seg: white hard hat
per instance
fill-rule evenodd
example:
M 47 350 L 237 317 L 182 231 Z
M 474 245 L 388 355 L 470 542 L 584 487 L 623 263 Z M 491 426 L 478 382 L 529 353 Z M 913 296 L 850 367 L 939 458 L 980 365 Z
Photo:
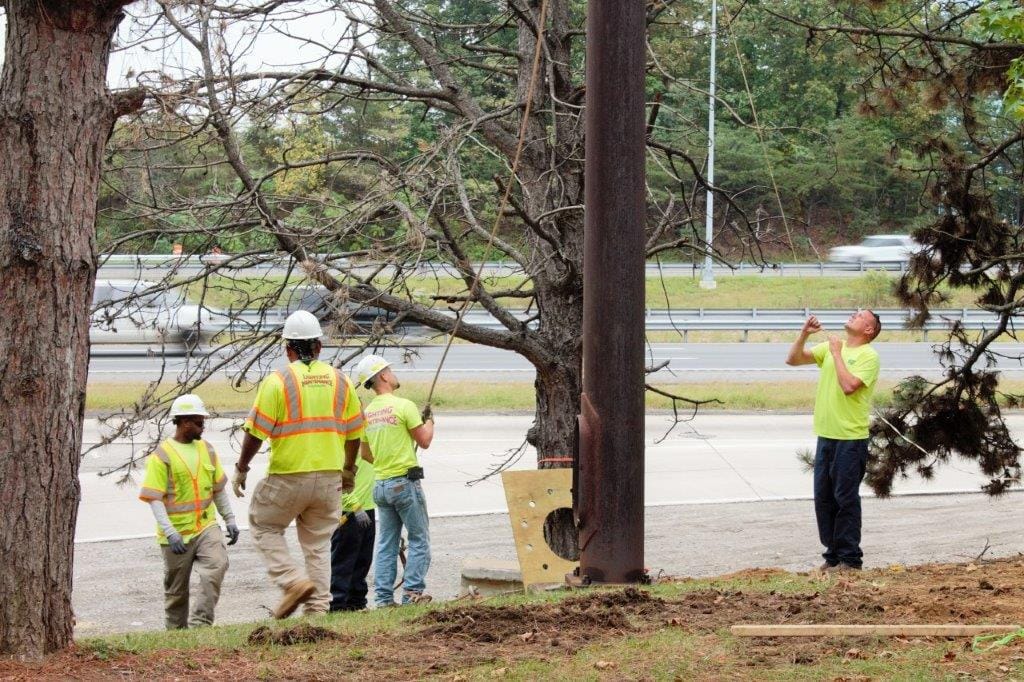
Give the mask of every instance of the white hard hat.
M 185 394 L 176 398 L 172 403 L 169 415 L 172 418 L 183 416 L 210 416 L 206 409 L 203 401 L 198 395 L 192 394 Z
M 303 310 L 299 310 L 290 314 L 285 321 L 282 335 L 285 340 L 295 340 L 318 339 L 323 335 L 320 324 L 316 317 L 310 312 Z
M 370 355 L 363 358 L 358 364 L 356 369 L 357 379 L 357 383 L 362 386 L 366 387 L 366 382 L 374 377 L 383 370 L 392 364 L 382 357 L 375 355 Z

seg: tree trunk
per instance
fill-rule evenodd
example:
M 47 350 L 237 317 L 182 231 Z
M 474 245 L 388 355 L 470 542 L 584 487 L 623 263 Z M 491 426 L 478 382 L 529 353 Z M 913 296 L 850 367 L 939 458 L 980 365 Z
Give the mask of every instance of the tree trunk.
M 538 303 L 541 313 L 539 332 L 544 336 L 552 359 L 550 364 L 537 366 L 535 423 L 528 433 L 526 440 L 538 450 L 538 469 L 571 467 L 575 455 L 576 418 L 580 411 L 582 388 L 582 342 L 583 286 L 578 267 L 571 274 L 559 273 L 563 280 L 553 283 L 550 272 L 534 274 L 539 294 Z M 555 553 L 567 560 L 579 559 L 578 533 L 571 513 L 554 514 L 545 522 L 545 538 Z M 564 221 L 563 230 L 570 232 L 575 221 Z
M 80 493 L 78 476 L 89 352 L 89 313 L 95 276 L 94 221 L 103 152 L 117 114 L 131 103 L 111 97 L 106 88 L 106 73 L 111 41 L 125 2 L 81 2 L 50 0 L 6 0 L 7 29 L 4 62 L 0 86 L 0 438 L 0 653 L 33 659 L 69 645 L 74 630 L 71 603 L 73 538 Z

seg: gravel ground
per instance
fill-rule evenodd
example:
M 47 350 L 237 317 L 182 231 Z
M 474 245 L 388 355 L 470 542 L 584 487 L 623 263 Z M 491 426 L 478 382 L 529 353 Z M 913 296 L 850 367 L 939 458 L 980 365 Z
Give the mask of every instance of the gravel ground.
M 811 569 L 820 563 L 811 501 L 789 501 L 654 507 L 646 509 L 646 562 L 653 575 L 663 571 L 672 576 L 710 576 L 753 567 L 779 567 L 795 571 Z M 864 549 L 866 566 L 972 560 L 988 545 L 986 556 L 1012 556 L 1024 550 L 1024 515 L 1019 513 L 1021 495 L 1012 494 L 993 500 L 979 494 L 864 499 Z M 76 545 L 74 602 L 79 637 L 108 633 L 161 629 L 163 624 L 162 593 L 162 561 L 154 540 L 131 540 Z M 437 599 L 450 599 L 458 594 L 462 560 L 471 558 L 516 559 L 507 514 L 432 519 L 432 559 L 427 588 Z M 244 622 L 264 618 L 280 596 L 264 573 L 263 565 L 246 531 L 240 543 L 228 549 L 231 562 L 217 612 L 218 623 Z M 297 549 L 292 532 L 288 541 Z

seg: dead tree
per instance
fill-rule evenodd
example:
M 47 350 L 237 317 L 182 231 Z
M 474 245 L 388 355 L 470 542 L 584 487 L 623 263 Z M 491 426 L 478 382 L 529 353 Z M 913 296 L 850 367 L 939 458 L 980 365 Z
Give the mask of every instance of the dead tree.
M 254 67 L 240 57 L 239 40 L 221 26 L 250 19 L 249 42 L 271 15 L 287 16 L 306 11 L 296 2 L 255 7 L 203 4 L 190 8 L 166 1 L 152 20 L 168 28 L 161 40 L 176 41 L 192 50 L 191 73 L 140 75 L 152 106 L 124 127 L 110 181 L 123 210 L 167 230 L 170 215 L 188 215 L 196 227 L 177 228 L 177 232 L 223 240 L 226 234 L 249 246 L 245 258 L 284 259 L 306 278 L 335 292 L 337 304 L 375 305 L 446 335 L 520 353 L 536 367 L 536 419 L 526 438 L 536 448 L 540 467 L 566 466 L 571 456 L 581 390 L 583 152 L 582 21 L 568 0 L 490 2 L 487 17 L 457 20 L 431 13 L 416 3 L 338 2 L 319 8 L 318 21 L 340 27 L 333 41 L 293 36 L 310 57 L 285 69 Z M 663 143 L 651 147 L 667 166 L 684 168 L 670 197 L 651 194 L 648 255 L 700 246 L 692 228 L 704 220 L 687 191 L 703 192 L 699 162 Z M 363 113 L 373 107 L 412 109 L 431 131 L 400 154 L 357 133 Z M 191 145 L 195 152 L 186 166 L 219 174 L 224 179 L 217 196 L 189 197 L 158 189 L 180 161 L 155 167 L 151 159 L 169 144 Z M 523 281 L 501 290 L 476 276 L 474 258 L 509 261 Z M 462 281 L 458 290 L 420 292 L 423 268 L 442 267 Z M 457 313 L 466 303 L 482 308 L 502 324 L 499 330 L 457 322 Z M 281 130 L 307 131 L 328 124 L 334 132 L 317 137 L 323 144 L 299 144 Z M 243 260 L 235 259 L 203 274 L 230 275 Z M 314 186 L 302 187 L 302 173 L 319 173 Z M 263 133 L 273 138 L 268 145 L 244 144 Z M 360 267 L 367 260 L 381 265 L 371 273 Z M 480 167 L 488 168 L 486 184 L 480 182 Z M 155 41 L 152 30 L 139 40 Z

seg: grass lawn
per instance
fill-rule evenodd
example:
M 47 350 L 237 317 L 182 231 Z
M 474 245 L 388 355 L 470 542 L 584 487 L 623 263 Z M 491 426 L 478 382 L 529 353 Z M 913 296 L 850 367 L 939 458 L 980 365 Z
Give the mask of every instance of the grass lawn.
M 702 410 L 759 411 L 812 411 L 816 383 L 809 381 L 723 382 L 651 383 L 659 389 L 697 400 L 719 400 L 703 406 Z M 533 383 L 524 382 L 496 382 L 440 381 L 435 392 L 433 406 L 438 411 L 499 413 L 514 412 L 532 412 L 535 404 Z M 106 414 L 131 407 L 148 389 L 148 385 L 141 382 L 123 382 L 113 383 L 94 381 L 89 384 L 86 398 L 88 411 L 93 414 Z M 247 412 L 253 403 L 254 389 L 239 391 L 222 381 L 206 383 L 197 390 L 210 410 L 223 414 Z M 402 395 L 421 405 L 425 402 L 429 386 L 429 382 L 403 382 Z M 877 407 L 891 404 L 894 381 L 881 380 L 875 393 L 874 403 Z M 668 410 L 673 406 L 668 398 L 649 392 L 645 398 L 649 410 Z M 1011 393 L 1024 393 L 1024 380 L 1004 380 L 1001 389 Z M 176 396 L 179 390 L 176 384 L 166 383 L 157 388 L 155 395 L 167 394 L 169 400 Z M 368 392 L 362 392 L 361 397 L 370 399 Z
M 1019 640 L 985 651 L 973 651 L 967 638 L 890 637 L 748 638 L 733 636 L 728 627 L 738 623 L 979 623 L 1018 624 L 1024 621 L 1024 602 L 1015 596 L 1024 588 L 1024 563 L 1017 558 L 971 564 L 939 564 L 916 567 L 896 566 L 853 574 L 795 574 L 775 569 L 751 569 L 712 579 L 670 579 L 646 588 L 563 590 L 538 596 L 511 596 L 290 620 L 221 626 L 197 630 L 117 635 L 79 641 L 76 647 L 35 664 L 0 659 L 0 679 L 421 679 L 427 677 L 449 680 L 677 680 L 702 679 L 773 680 L 856 680 L 1019 679 L 1024 672 L 1024 644 Z
M 881 272 L 871 272 L 855 277 L 725 275 L 717 279 L 717 289 L 707 290 L 699 288 L 699 277 L 648 277 L 646 284 L 646 306 L 655 309 L 672 308 L 683 309 L 706 308 L 851 308 L 863 306 L 882 308 L 901 308 L 891 292 L 898 277 Z M 211 277 L 205 291 L 201 282 L 189 286 L 189 296 L 197 301 L 201 296 L 207 305 L 218 308 L 259 306 L 256 298 L 276 294 L 283 281 L 281 277 L 231 279 L 220 276 Z M 408 290 L 419 302 L 430 303 L 433 296 L 456 295 L 465 291 L 465 284 L 458 279 L 421 276 L 412 276 L 407 279 Z M 485 284 L 490 291 L 523 288 L 525 280 L 521 277 L 487 277 Z M 950 293 L 949 307 L 974 307 L 975 294 L 963 290 Z M 522 307 L 526 302 L 522 299 L 508 299 L 503 302 L 510 307 Z
M 707 382 L 680 384 L 654 382 L 659 389 L 698 400 L 716 399 L 722 402 L 709 404 L 703 409 L 756 410 L 809 410 L 813 407 L 814 383 L 805 381 L 786 382 Z M 528 382 L 496 382 L 440 381 L 435 392 L 433 403 L 434 409 L 464 412 L 532 412 L 535 404 L 534 385 Z M 94 381 L 89 384 L 87 392 L 87 409 L 91 412 L 107 413 L 129 407 L 149 388 L 144 382 L 123 382 L 113 383 Z M 248 411 L 252 404 L 255 389 L 236 390 L 226 382 L 209 382 L 198 389 L 208 408 L 220 413 L 236 413 Z M 403 382 L 402 395 L 419 404 L 425 403 L 430 382 Z M 653 410 L 671 410 L 671 402 L 668 398 L 647 392 L 647 407 Z M 891 398 L 891 383 L 887 383 L 876 393 L 876 404 L 886 404 Z M 156 395 L 166 394 L 172 398 L 178 394 L 177 384 L 167 383 L 158 388 Z M 369 394 L 363 391 L 360 396 L 369 399 Z

